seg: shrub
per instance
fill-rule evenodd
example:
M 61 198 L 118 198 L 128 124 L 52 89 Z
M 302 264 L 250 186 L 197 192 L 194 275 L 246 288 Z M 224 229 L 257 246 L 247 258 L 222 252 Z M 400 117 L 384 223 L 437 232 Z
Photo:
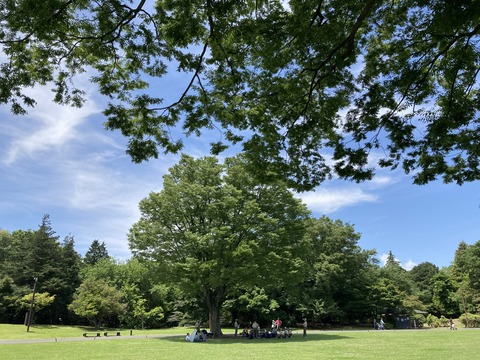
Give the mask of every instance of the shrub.
M 442 315 L 439 320 L 439 326 L 444 327 L 448 327 L 450 326 L 450 322 L 449 319 L 445 318 L 446 317 Z
M 415 325 L 417 328 L 422 328 L 425 323 L 426 323 L 426 319 L 424 315 L 422 314 L 414 314 L 410 316 L 411 325 L 410 323 L 410 327 L 415 329 Z
M 429 327 L 433 327 L 435 328 L 440 326 L 440 322 L 438 318 L 434 315 L 430 314 L 429 313 L 426 319 L 426 322 Z
M 480 315 L 467 313 L 468 314 L 462 314 L 459 319 L 459 320 L 463 325 L 465 327 L 469 327 L 471 328 L 476 327 L 480 327 Z

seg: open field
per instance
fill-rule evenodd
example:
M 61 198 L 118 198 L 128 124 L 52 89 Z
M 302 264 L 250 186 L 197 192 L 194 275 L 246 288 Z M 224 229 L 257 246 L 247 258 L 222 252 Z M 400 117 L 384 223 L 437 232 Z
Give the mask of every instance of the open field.
M 462 329 L 451 331 L 444 328 L 427 330 L 347 331 L 311 331 L 305 339 L 295 331 L 292 339 L 267 339 L 249 340 L 241 338 L 212 339 L 205 343 L 188 343 L 184 341 L 184 334 L 191 329 L 181 328 L 163 330 L 133 331 L 133 336 L 129 337 L 129 330 L 124 330 L 125 336 L 104 338 L 81 338 L 82 333 L 86 330 L 79 327 L 33 326 L 30 333 L 26 333 L 24 325 L 0 325 L 0 359 L 5 360 L 45 360 L 68 359 L 79 360 L 94 359 L 117 360 L 136 359 L 149 360 L 157 359 L 208 360 L 227 359 L 242 360 L 279 358 L 284 359 L 430 359 L 451 359 L 478 358 L 480 351 L 479 330 Z

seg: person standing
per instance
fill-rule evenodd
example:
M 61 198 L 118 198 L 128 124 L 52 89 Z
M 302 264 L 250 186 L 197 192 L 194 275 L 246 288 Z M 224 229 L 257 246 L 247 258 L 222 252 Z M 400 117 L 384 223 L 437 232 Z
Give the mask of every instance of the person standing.
M 252 329 L 253 339 L 256 339 L 258 335 L 258 331 L 259 327 L 258 323 L 255 320 L 252 325 Z
M 304 318 L 303 327 L 303 337 L 306 337 L 307 335 L 307 329 L 308 323 L 306 318 Z
M 282 322 L 278 317 L 277 320 L 275 322 L 276 327 L 277 331 L 280 330 L 282 323 Z
M 238 319 L 235 319 L 234 328 L 234 336 L 237 337 L 237 335 L 240 324 L 238 323 Z

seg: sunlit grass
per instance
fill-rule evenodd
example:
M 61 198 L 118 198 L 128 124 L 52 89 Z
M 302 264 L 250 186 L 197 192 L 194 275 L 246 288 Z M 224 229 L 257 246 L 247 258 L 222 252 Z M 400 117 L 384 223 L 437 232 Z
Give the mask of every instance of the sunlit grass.
M 210 339 L 205 343 L 195 343 L 185 342 L 184 334 L 191 329 L 183 328 L 160 330 L 134 331 L 133 335 L 145 335 L 145 339 L 127 336 L 115 337 L 103 340 L 91 338 L 87 339 L 73 339 L 66 341 L 59 338 L 57 342 L 50 340 L 63 333 L 66 338 L 68 333 L 75 337 L 81 336 L 83 329 L 76 327 L 34 327 L 32 332 L 25 337 L 22 332 L 21 340 L 30 336 L 43 337 L 50 342 L 40 343 L 0 344 L 1 360 L 19 359 L 32 360 L 79 359 L 110 359 L 115 360 L 138 359 L 146 360 L 155 359 L 193 359 L 197 360 L 238 359 L 268 359 L 272 358 L 295 359 L 436 359 L 477 358 L 480 353 L 479 331 L 462 329 L 455 331 L 445 329 L 384 331 L 321 331 L 309 332 L 307 338 L 303 338 L 300 332 L 295 333 L 292 339 L 266 339 L 250 340 L 241 338 Z M 0 325 L 0 338 L 5 339 L 5 331 L 17 332 L 14 325 Z M 160 335 L 171 335 L 164 338 Z M 10 334 L 8 339 L 14 339 Z
M 82 337 L 83 332 L 97 332 L 97 329 L 91 327 L 54 325 L 32 325 L 29 332 L 26 331 L 27 327 L 23 325 L 0 324 L 0 339 L 19 339 L 23 340 L 28 339 L 44 339 L 67 338 Z M 194 328 L 183 328 L 153 329 L 148 329 L 144 330 L 136 329 L 132 329 L 132 335 L 144 335 L 146 336 L 156 334 L 182 334 L 190 331 Z M 105 331 L 121 331 L 121 336 L 130 336 L 130 329 L 106 328 L 102 328 L 98 331 L 102 333 Z

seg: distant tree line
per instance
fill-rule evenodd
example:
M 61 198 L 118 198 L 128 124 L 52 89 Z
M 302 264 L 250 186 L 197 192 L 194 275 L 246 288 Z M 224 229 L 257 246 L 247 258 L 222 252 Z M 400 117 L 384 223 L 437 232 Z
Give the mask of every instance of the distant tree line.
M 391 251 L 385 265 L 381 267 L 374 251 L 362 249 L 358 244 L 360 237 L 352 225 L 325 217 L 313 218 L 307 208 L 281 183 L 259 185 L 250 178 L 243 159 L 239 156 L 220 164 L 212 157 L 199 159 L 183 156 L 164 178 L 163 191 L 150 195 L 140 203 L 141 219 L 131 227 L 128 239 L 133 256 L 125 262 L 110 257 L 104 243 L 94 239 L 84 257 L 75 251 L 74 237 L 68 236 L 61 242 L 55 234 L 48 215 L 44 216 L 37 230 L 0 231 L 0 323 L 22 323 L 31 304 L 34 279 L 37 279 L 33 322 L 47 324 L 89 324 L 96 327 L 165 327 L 192 324 L 199 320 L 217 335 L 221 335 L 221 326 L 230 326 L 237 318 L 243 326 L 254 320 L 265 326 L 279 316 L 286 325 L 295 326 L 306 317 L 311 326 L 350 324 L 371 325 L 373 320 L 389 314 L 406 314 L 418 327 L 425 323 L 436 326 L 449 317 L 460 317 L 465 326 L 478 326 L 480 306 L 480 241 L 471 246 L 461 241 L 450 266 L 441 269 L 429 262 L 421 263 L 409 271 L 404 270 Z

